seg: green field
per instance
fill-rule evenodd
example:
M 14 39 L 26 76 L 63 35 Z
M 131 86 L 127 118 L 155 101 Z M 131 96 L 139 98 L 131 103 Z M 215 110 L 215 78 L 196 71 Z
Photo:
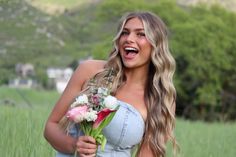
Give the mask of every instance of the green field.
M 6 87 L 0 87 L 0 156 L 9 157 L 40 157 L 53 157 L 55 152 L 43 137 L 43 128 L 48 115 L 52 107 L 59 95 L 55 91 L 33 90 L 22 90 L 10 89 Z M 234 157 L 236 153 L 236 123 L 214 123 L 192 122 L 180 119 L 178 118 L 176 126 L 176 136 L 181 149 L 179 157 Z M 15 106 L 7 105 L 5 102 L 6 99 L 13 101 Z M 172 156 L 169 149 L 168 156 Z M 24 101 L 26 99 L 31 105 Z
M 179 119 L 177 120 L 176 131 L 176 135 L 181 149 L 180 156 L 183 157 L 235 157 L 236 153 L 236 142 L 235 144 L 236 138 L 236 123 L 212 123 L 194 122 L 186 121 Z
M 0 87 L 0 140 L 0 156 L 9 157 L 19 157 L 23 156 L 28 157 L 48 157 L 53 156 L 54 152 L 46 141 L 43 137 L 43 130 L 45 122 L 50 111 L 52 107 L 59 95 L 55 91 L 33 90 L 21 90 L 13 89 L 5 87 Z M 11 102 L 6 104 L 6 101 Z

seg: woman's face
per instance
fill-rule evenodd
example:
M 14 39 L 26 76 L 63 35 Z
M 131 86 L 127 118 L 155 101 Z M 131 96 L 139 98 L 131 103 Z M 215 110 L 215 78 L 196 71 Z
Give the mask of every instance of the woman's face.
M 142 21 L 138 18 L 131 18 L 125 24 L 119 39 L 118 40 L 118 44 L 119 50 L 124 66 L 128 68 L 148 67 L 150 62 L 152 46 L 151 45 L 147 39 L 145 34 L 144 27 Z

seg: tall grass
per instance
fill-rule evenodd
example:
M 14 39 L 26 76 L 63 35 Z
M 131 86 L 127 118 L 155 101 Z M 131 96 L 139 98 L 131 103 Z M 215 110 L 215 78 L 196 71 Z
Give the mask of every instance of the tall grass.
M 54 156 L 54 152 L 46 141 L 43 137 L 43 132 L 44 124 L 52 107 L 56 100 L 60 95 L 54 91 L 35 90 L 25 89 L 17 89 L 4 87 L 0 87 L 0 156 L 11 157 L 25 156 L 30 157 L 42 156 L 45 157 Z M 13 107 L 10 103 L 9 102 L 13 103 Z M 8 101 L 8 103 L 5 102 Z
M 11 89 L 4 87 L 0 87 L 0 156 L 9 157 L 50 157 L 55 156 L 55 152 L 43 137 L 43 133 L 44 125 L 49 113 L 51 110 L 53 105 L 59 96 L 56 92 L 52 91 L 34 90 L 20 90 L 24 96 L 32 103 L 31 107 L 25 104 L 25 102 L 15 89 Z M 180 119 L 177 119 L 176 128 L 176 137 L 179 143 L 181 151 L 178 157 L 235 157 L 236 151 L 236 123 L 206 123 L 198 121 L 197 122 L 193 122 Z M 15 106 L 3 105 L 2 100 L 7 98 L 13 100 L 16 104 Z M 170 146 L 168 150 L 167 156 L 171 157 L 172 155 Z
M 236 123 L 207 123 L 199 121 L 195 122 L 179 119 L 177 120 L 176 129 L 176 137 L 179 143 L 180 147 L 180 152 L 179 156 L 182 157 L 235 157 L 236 153 Z
M 53 156 L 54 152 L 53 151 L 44 139 L 42 134 L 43 132 L 44 123 L 47 118 L 49 109 L 44 107 L 40 108 L 23 108 L 17 107 L 1 106 L 0 115 L 0 143 L 0 156 L 9 157 L 40 157 L 38 156 L 46 157 Z
M 0 105 L 2 105 L 6 103 L 7 100 L 11 105 L 13 103 L 15 106 L 20 107 L 34 107 L 51 106 L 55 104 L 55 102 L 59 96 L 59 94 L 55 91 L 48 91 L 41 89 L 34 90 L 30 89 L 24 89 L 10 88 L 2 86 L 1 88 L 0 86 Z

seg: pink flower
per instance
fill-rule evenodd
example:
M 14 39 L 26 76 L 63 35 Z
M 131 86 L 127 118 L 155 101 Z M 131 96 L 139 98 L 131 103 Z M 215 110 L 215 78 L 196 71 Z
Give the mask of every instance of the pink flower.
M 66 113 L 66 117 L 70 120 L 74 121 L 74 122 L 78 123 L 82 121 L 83 121 L 85 113 L 88 111 L 88 106 L 84 105 L 85 106 L 80 106 L 73 108 Z
M 98 116 L 93 125 L 93 128 L 98 128 L 101 123 L 102 123 L 104 119 L 110 115 L 110 113 L 114 112 L 117 110 L 113 110 L 106 108 L 102 110 L 96 115 Z

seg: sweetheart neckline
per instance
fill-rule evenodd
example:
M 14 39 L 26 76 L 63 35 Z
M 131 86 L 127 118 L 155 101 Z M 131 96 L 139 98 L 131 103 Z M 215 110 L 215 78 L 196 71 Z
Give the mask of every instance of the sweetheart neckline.
M 137 109 L 132 105 L 124 101 L 117 99 L 120 103 L 121 102 L 127 106 L 132 108 L 135 112 L 137 112 L 140 117 L 145 125 L 145 121 L 142 115 L 138 109 Z

